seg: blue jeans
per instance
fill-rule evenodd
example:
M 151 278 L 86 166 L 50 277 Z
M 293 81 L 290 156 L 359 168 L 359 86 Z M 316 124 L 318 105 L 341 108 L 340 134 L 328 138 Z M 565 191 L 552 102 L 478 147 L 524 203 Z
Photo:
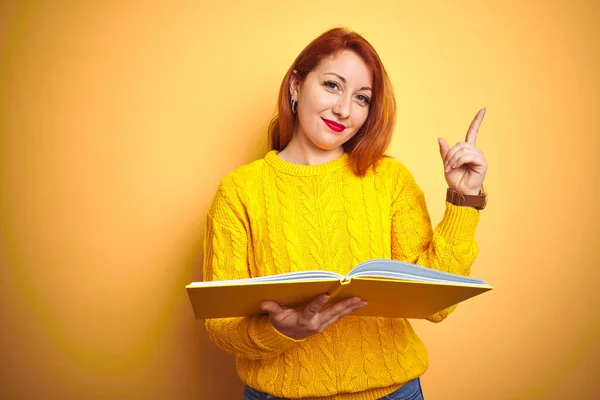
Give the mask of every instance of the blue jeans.
M 383 397 L 378 400 L 424 400 L 419 378 L 415 378 L 405 384 L 398 390 Z M 243 400 L 286 400 L 286 399 L 273 396 L 263 392 L 261 392 L 246 385 L 244 389 L 244 395 Z

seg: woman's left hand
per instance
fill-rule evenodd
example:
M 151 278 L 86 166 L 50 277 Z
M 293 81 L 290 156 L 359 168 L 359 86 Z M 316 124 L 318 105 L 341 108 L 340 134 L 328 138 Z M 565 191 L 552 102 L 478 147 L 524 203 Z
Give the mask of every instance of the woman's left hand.
M 477 149 L 475 146 L 479 127 L 484 117 L 486 109 L 484 108 L 479 111 L 472 122 L 467 132 L 465 142 L 458 142 L 454 147 L 450 148 L 449 144 L 442 138 L 438 139 L 440 152 L 444 165 L 444 173 L 448 186 L 465 195 L 479 195 L 487 169 L 487 162 L 481 150 Z

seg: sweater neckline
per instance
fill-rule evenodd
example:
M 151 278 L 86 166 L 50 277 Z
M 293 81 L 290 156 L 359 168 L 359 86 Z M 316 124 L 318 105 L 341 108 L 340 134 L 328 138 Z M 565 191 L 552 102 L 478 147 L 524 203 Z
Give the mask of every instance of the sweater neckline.
M 265 157 L 265 161 L 274 168 L 286 174 L 298 176 L 310 176 L 319 175 L 334 171 L 347 166 L 348 164 L 349 156 L 345 153 L 337 159 L 322 164 L 314 165 L 306 165 L 290 163 L 282 159 L 278 156 L 279 151 L 275 150 L 270 150 Z

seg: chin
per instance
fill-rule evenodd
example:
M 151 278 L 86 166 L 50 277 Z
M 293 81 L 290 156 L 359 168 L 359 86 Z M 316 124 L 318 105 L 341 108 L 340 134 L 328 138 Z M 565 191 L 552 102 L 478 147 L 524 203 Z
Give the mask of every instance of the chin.
M 332 151 L 337 149 L 342 146 L 345 142 L 341 141 L 332 142 L 328 141 L 314 140 L 312 142 L 314 146 L 324 151 Z
M 337 135 L 332 134 L 328 134 L 324 135 L 320 135 L 316 137 L 311 138 L 311 142 L 318 148 L 325 151 L 329 151 L 336 150 L 349 140 L 352 137 L 344 138 Z

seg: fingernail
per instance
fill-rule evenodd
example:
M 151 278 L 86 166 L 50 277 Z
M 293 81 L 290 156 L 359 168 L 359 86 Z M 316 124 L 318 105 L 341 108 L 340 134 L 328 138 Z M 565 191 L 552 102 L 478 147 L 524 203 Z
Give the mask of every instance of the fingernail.
M 364 306 L 368 305 L 368 302 L 364 301 L 362 303 L 361 301 L 360 307 L 364 307 Z

